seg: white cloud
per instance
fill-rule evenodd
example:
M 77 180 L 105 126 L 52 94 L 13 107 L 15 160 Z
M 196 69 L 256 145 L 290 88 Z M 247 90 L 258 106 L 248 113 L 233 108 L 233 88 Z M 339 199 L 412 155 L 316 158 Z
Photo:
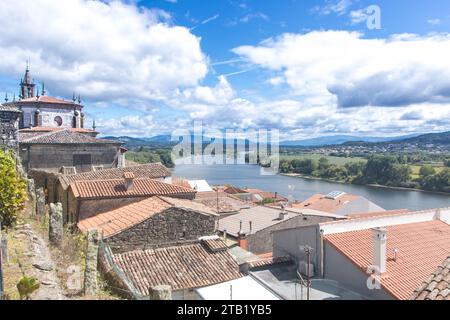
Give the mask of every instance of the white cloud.
M 349 15 L 349 16 L 351 20 L 351 24 L 355 25 L 356 24 L 362 23 L 367 21 L 368 17 L 367 10 L 365 9 L 360 9 L 358 10 L 352 10 Z
M 321 15 L 325 15 L 336 14 L 340 16 L 346 14 L 348 10 L 348 8 L 352 5 L 353 1 L 351 0 L 327 0 L 325 5 L 323 6 L 315 6 L 312 10 L 313 13 L 317 13 Z
M 208 71 L 207 59 L 202 52 L 199 39 L 186 28 L 170 25 L 170 14 L 162 10 L 137 8 L 137 6 L 114 1 L 65 0 L 62 6 L 60 1 L 50 0 L 1 0 L 0 11 L 5 18 L 0 24 L 0 72 L 6 74 L 22 74 L 26 60 L 30 58 L 34 75 L 46 80 L 48 87 L 53 93 L 69 96 L 73 90 L 80 92 L 86 98 L 102 100 L 112 100 L 128 96 L 143 99 L 163 99 L 179 88 L 195 86 L 204 78 Z
M 431 19 L 427 20 L 428 23 L 432 25 L 440 25 L 442 21 L 440 19 L 436 18 L 435 19 Z
M 316 31 L 305 34 L 285 34 L 275 39 L 269 39 L 257 46 L 244 46 L 233 49 L 238 55 L 261 67 L 283 74 L 284 79 L 296 95 L 309 98 L 328 100 L 335 97 L 340 107 L 379 106 L 404 106 L 420 103 L 450 103 L 450 61 L 447 56 L 450 51 L 450 34 L 424 36 L 406 35 L 395 35 L 388 39 L 365 39 L 358 33 L 343 31 Z

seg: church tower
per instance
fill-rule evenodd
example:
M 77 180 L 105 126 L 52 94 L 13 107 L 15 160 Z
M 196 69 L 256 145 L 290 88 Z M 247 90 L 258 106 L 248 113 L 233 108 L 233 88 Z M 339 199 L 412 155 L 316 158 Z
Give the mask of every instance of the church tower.
M 35 85 L 32 80 L 29 68 L 29 64 L 27 62 L 27 65 L 24 77 L 21 81 L 20 85 L 21 89 L 20 95 L 20 99 L 26 99 L 35 97 Z

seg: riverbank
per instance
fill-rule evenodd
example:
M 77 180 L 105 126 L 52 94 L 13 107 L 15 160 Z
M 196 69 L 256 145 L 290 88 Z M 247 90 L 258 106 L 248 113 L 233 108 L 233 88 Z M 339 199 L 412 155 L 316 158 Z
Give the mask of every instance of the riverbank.
M 362 186 L 380 188 L 394 190 L 409 191 L 413 191 L 431 194 L 443 195 L 450 196 L 450 194 L 448 193 L 436 191 L 432 191 L 414 188 L 398 187 L 381 185 L 377 184 L 367 184 Z M 322 181 L 341 184 L 348 185 L 359 185 L 357 184 L 353 184 L 348 182 L 323 178 L 319 177 L 303 175 L 299 174 L 291 173 L 279 173 L 279 175 L 290 177 L 299 178 L 310 180 L 313 180 Z

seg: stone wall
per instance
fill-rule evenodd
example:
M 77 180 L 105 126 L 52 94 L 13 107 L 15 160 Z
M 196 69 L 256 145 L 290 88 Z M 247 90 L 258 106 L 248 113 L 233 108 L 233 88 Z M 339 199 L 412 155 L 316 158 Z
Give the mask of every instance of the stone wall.
M 114 252 L 124 252 L 132 250 L 163 246 L 186 241 L 197 240 L 199 237 L 213 235 L 215 228 L 215 216 L 204 215 L 194 211 L 174 207 L 156 215 L 137 225 L 105 240 Z
M 58 173 L 63 166 L 70 167 L 74 166 L 73 157 L 75 155 L 81 155 L 90 154 L 92 159 L 92 165 L 97 166 L 102 165 L 106 168 L 117 167 L 118 146 L 109 144 L 87 145 L 60 145 L 56 144 L 52 145 L 21 145 L 20 154 L 24 168 L 28 171 L 32 169 L 46 169 L 44 170 Z
M 146 198 L 142 197 L 129 198 L 107 199 L 83 200 L 79 200 L 74 197 L 72 192 L 69 192 L 68 197 L 68 207 L 67 218 L 69 223 L 76 223 L 81 220 L 94 216 L 98 214 L 113 210 L 126 205 L 140 201 Z
M 263 254 L 273 252 L 273 237 L 272 232 L 279 230 L 294 228 L 304 226 L 313 225 L 324 222 L 336 220 L 334 218 L 318 216 L 306 216 L 299 215 L 299 216 L 292 218 L 280 223 L 259 231 L 254 234 L 248 236 L 247 239 L 248 251 L 249 251 L 255 254 Z

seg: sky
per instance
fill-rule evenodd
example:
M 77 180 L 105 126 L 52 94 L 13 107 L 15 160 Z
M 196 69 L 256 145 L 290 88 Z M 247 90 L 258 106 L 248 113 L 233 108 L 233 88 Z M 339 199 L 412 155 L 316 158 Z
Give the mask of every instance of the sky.
M 201 0 L 107 1 L 65 0 L 64 5 L 59 0 L 1 0 L 0 9 L 3 17 L 0 26 L 0 92 L 8 92 L 8 96 L 18 95 L 18 86 L 28 59 L 33 77 L 37 83 L 45 82 L 47 94 L 70 100 L 74 91 L 81 95 L 89 125 L 95 118 L 98 130 L 104 135 L 146 137 L 171 133 L 176 129 L 192 127 L 194 121 L 201 121 L 206 129 L 233 130 L 279 129 L 282 141 L 332 135 L 389 136 L 446 131 L 450 128 L 450 2 L 446 0 L 425 1 L 387 0 Z

